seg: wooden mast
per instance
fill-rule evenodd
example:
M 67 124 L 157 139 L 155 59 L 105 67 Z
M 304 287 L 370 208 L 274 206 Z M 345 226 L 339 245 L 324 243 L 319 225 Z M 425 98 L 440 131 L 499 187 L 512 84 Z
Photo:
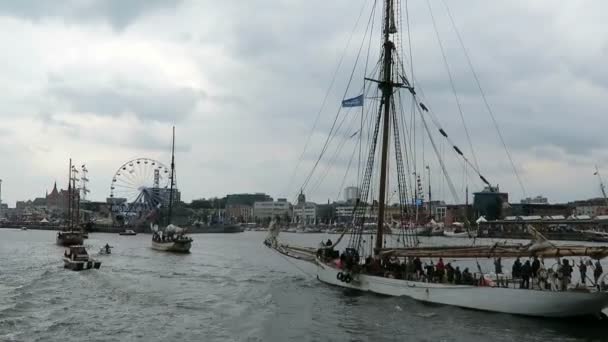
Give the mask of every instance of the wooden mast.
M 175 133 L 175 126 L 173 126 L 172 137 L 171 161 L 171 169 L 170 192 L 168 215 L 167 225 L 171 224 L 172 209 L 173 199 L 174 177 L 175 166 L 174 159 L 174 155 Z
M 73 202 L 72 199 L 72 183 L 71 178 L 72 180 L 72 160 L 70 157 L 69 162 L 68 183 L 68 227 L 70 231 L 71 231 L 73 227 L 72 206 Z
M 376 249 L 376 255 L 383 246 L 383 234 L 386 193 L 388 151 L 390 122 L 390 111 L 393 88 L 391 66 L 392 68 L 392 51 L 394 46 L 389 36 L 390 32 L 390 18 L 392 11 L 393 0 L 385 0 L 385 7 L 383 31 L 384 40 L 383 47 L 384 45 L 383 68 L 383 78 L 379 86 L 382 92 L 382 99 L 381 106 L 384 106 L 381 155 L 380 174 L 378 215 L 376 239 L 375 245 Z

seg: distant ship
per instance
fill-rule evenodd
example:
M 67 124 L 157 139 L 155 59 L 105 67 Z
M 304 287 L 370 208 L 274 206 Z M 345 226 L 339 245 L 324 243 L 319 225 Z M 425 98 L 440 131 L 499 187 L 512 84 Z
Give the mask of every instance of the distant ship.
M 171 175 L 168 212 L 167 225 L 164 229 L 159 229 L 158 226 L 151 226 L 153 234 L 151 244 L 151 248 L 160 251 L 180 253 L 189 253 L 193 239 L 186 235 L 186 230 L 171 224 L 173 200 L 173 195 L 175 168 L 174 154 L 175 132 L 175 127 L 173 127 L 172 146 Z
M 202 224 L 196 221 L 191 228 L 192 233 L 239 233 L 244 231 L 243 227 L 239 225 L 235 224 L 227 224 L 219 222 L 213 222 L 208 225 Z
M 76 180 L 76 174 L 78 171 L 73 167 L 71 158 L 70 160 L 69 165 L 68 199 L 68 219 L 67 226 L 64 226 L 62 230 L 57 233 L 56 242 L 58 245 L 65 246 L 82 245 L 85 237 L 82 230 L 78 228 L 79 214 L 79 200 L 74 198 L 77 196 L 76 188 L 75 184 Z

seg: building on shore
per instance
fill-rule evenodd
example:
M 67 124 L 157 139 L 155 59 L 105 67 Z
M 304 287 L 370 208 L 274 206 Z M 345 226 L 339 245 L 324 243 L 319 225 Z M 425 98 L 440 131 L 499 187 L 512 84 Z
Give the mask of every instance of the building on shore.
M 291 204 L 284 198 L 280 198 L 275 201 L 265 201 L 255 202 L 253 206 L 253 215 L 256 220 L 263 220 L 277 218 L 277 216 L 280 220 L 290 222 Z
M 500 192 L 499 187 L 488 186 L 482 191 L 474 193 L 473 208 L 474 213 L 472 217 L 478 217 L 483 216 L 488 220 L 493 220 L 500 219 L 503 215 L 504 210 L 509 206 L 508 197 L 508 193 Z
M 245 204 L 227 204 L 225 210 L 227 219 L 232 222 L 246 223 L 254 221 L 254 210 L 253 206 Z
M 317 223 L 317 204 L 312 202 L 307 202 L 305 196 L 302 191 L 298 196 L 297 203 L 293 206 L 292 213 L 292 223 L 302 224 L 307 225 L 312 225 Z
M 541 195 L 534 197 L 529 197 L 525 198 L 520 201 L 521 204 L 548 204 L 548 198 L 545 197 Z
M 344 198 L 346 202 L 351 203 L 355 203 L 358 198 L 360 198 L 360 194 L 361 192 L 359 187 L 353 186 L 349 186 L 344 189 Z

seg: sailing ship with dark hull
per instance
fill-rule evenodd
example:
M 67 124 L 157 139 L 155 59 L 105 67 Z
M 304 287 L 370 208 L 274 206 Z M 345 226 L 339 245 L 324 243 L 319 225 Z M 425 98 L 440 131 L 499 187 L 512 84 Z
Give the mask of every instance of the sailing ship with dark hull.
M 430 124 L 435 124 L 442 138 L 446 139 L 457 155 L 486 185 L 491 185 L 478 169 L 452 141 L 446 132 L 433 118 L 428 106 L 422 103 L 401 59 L 402 50 L 395 45 L 402 21 L 395 18 L 400 8 L 399 0 L 384 0 L 382 10 L 382 42 L 377 77 L 364 77 L 368 84 L 374 84 L 379 94 L 365 163 L 363 167 L 359 197 L 353 213 L 354 221 L 348 239 L 344 233 L 334 242 L 329 241 L 316 248 L 308 248 L 282 243 L 278 240 L 279 230 L 270 226 L 265 245 L 286 256 L 316 265 L 316 276 L 321 282 L 341 287 L 392 296 L 406 296 L 424 302 L 457 306 L 465 308 L 531 316 L 550 317 L 598 316 L 608 305 L 608 294 L 603 274 L 588 285 L 575 287 L 567 283 L 568 276 L 567 259 L 574 257 L 583 257 L 600 260 L 608 256 L 608 246 L 555 245 L 547 240 L 533 228 L 529 228 L 536 238 L 528 244 L 497 243 L 490 245 L 481 245 L 473 238 L 472 243 L 452 246 L 421 246 L 409 222 L 413 222 L 411 208 L 415 206 L 408 192 L 413 186 L 408 184 L 407 161 L 402 156 L 408 152 L 400 135 L 407 134 L 399 123 L 403 114 L 397 110 L 404 94 L 411 99 L 413 112 L 422 123 L 452 193 L 456 197 L 455 192 L 444 163 L 431 134 Z M 530 258 L 542 260 L 556 259 L 555 270 L 551 267 L 538 269 L 538 280 L 551 274 L 545 282 L 519 289 L 517 275 L 505 273 L 493 274 L 483 271 L 476 261 L 480 259 Z M 415 270 L 416 263 L 423 259 L 444 262 L 439 259 L 466 260 L 477 264 L 477 270 L 465 282 L 449 281 L 433 272 L 426 277 Z M 398 246 L 387 246 L 385 231 L 389 170 L 396 170 L 394 176 L 398 190 L 401 220 Z M 376 233 L 373 239 L 363 236 L 363 228 L 370 219 L 369 210 L 375 210 Z M 475 236 L 471 226 L 465 219 L 464 228 L 469 237 Z M 389 169 L 389 149 L 395 158 L 393 167 Z M 549 282 L 561 280 L 561 286 L 549 286 Z M 373 198 L 372 184 L 376 184 L 377 197 Z M 342 240 L 346 241 L 346 246 L 341 246 Z
M 56 238 L 56 243 L 61 246 L 82 245 L 85 237 L 83 230 L 79 226 L 79 221 L 80 213 L 78 192 L 76 188 L 76 177 L 77 171 L 72 164 L 72 160 L 70 158 L 69 167 L 68 190 L 68 218 L 65 226 L 63 226 L 61 231 L 58 231 Z
M 157 225 L 151 225 L 152 235 L 151 248 L 160 251 L 178 253 L 190 253 L 190 251 L 193 240 L 192 238 L 186 235 L 186 229 L 176 226 L 171 223 L 172 217 L 174 185 L 175 183 L 175 160 L 174 156 L 175 138 L 175 127 L 173 127 L 172 140 L 170 182 L 169 202 L 167 218 L 167 224 L 163 229 L 159 229 Z

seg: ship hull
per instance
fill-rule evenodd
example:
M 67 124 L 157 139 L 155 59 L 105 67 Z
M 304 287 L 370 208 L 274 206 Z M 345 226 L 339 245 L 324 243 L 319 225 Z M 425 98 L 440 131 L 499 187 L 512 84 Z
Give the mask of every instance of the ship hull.
M 158 251 L 161 251 L 177 253 L 190 253 L 191 241 L 177 242 L 158 242 L 152 241 L 151 248 Z
M 68 258 L 64 258 L 64 268 L 69 269 L 75 271 L 79 271 L 93 269 L 99 269 L 101 264 L 101 262 L 93 260 L 81 261 L 75 261 Z
M 226 233 L 238 233 L 243 232 L 243 228 L 239 226 L 235 225 L 213 225 L 207 226 L 196 227 L 192 229 L 192 233 L 200 234 L 207 233 L 219 234 Z
M 61 232 L 57 234 L 56 243 L 61 246 L 66 246 L 66 247 L 74 245 L 82 245 L 84 240 L 83 236 L 79 233 L 67 232 Z
M 342 271 L 319 262 L 317 276 L 319 280 L 327 284 L 385 295 L 394 296 L 406 296 L 424 302 L 456 306 L 464 308 L 495 312 L 530 316 L 559 318 L 589 316 L 600 316 L 602 309 L 608 307 L 608 293 L 602 292 L 570 292 L 526 290 L 510 288 L 473 286 L 430 283 L 394 279 L 360 274 L 354 276 L 352 282 L 348 283 L 338 280 L 338 273 Z

